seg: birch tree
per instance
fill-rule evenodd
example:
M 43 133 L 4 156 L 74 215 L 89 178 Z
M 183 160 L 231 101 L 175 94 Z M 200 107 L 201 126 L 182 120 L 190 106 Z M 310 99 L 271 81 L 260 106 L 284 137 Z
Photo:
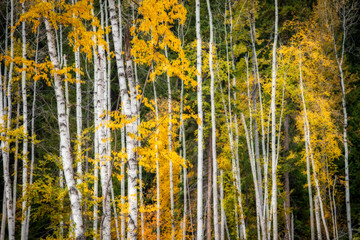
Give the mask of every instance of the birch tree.
M 61 155 L 64 172 L 67 188 L 69 189 L 69 193 L 71 204 L 72 215 L 74 220 L 75 226 L 75 235 L 77 239 L 85 239 L 84 227 L 81 209 L 80 199 L 80 195 L 79 191 L 76 186 L 74 176 L 74 171 L 72 165 L 72 161 L 70 139 L 69 127 L 67 123 L 65 105 L 65 99 L 64 94 L 62 88 L 62 80 L 60 74 L 59 76 L 55 71 L 54 76 L 54 85 L 57 103 L 57 109 L 58 121 L 60 133 L 60 148 L 61 146 L 60 155 Z M 48 19 L 45 18 L 46 34 L 49 53 L 50 59 L 54 66 L 55 70 L 59 70 L 59 63 L 56 50 L 55 39 L 53 29 Z

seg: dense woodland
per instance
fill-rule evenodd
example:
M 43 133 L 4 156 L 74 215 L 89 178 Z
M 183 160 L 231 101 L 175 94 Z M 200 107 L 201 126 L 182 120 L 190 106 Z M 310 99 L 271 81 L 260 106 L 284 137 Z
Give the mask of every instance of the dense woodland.
M 1 142 L 1 226 L 0 239 L 131 239 L 216 239 L 287 239 L 360 239 L 360 94 L 359 83 L 360 60 L 359 3 L 354 0 L 118 0 L 2 0 L 0 4 L 0 124 Z

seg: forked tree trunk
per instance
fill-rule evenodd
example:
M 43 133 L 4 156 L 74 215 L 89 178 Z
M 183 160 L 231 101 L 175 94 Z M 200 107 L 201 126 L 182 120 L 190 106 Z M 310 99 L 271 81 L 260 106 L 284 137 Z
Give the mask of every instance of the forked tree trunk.
M 136 136 L 137 132 L 137 125 L 135 120 L 132 120 L 133 116 L 136 116 L 138 112 L 135 88 L 132 76 L 132 62 L 130 54 L 130 40 L 128 35 L 128 47 L 125 46 L 125 51 L 127 55 L 126 60 L 126 64 L 127 68 L 126 72 L 130 91 L 131 101 L 129 96 L 127 84 L 125 77 L 124 60 L 122 54 L 121 37 L 120 39 L 121 25 L 119 30 L 119 23 L 114 0 L 109 0 L 109 9 L 112 31 L 117 68 L 122 105 L 125 114 L 130 123 L 126 124 L 126 134 L 128 169 L 128 198 L 129 204 L 128 227 L 128 238 L 135 240 L 137 239 L 137 217 L 138 213 L 137 206 L 137 165 L 136 156 L 134 151 L 137 145 L 136 140 L 131 136 Z

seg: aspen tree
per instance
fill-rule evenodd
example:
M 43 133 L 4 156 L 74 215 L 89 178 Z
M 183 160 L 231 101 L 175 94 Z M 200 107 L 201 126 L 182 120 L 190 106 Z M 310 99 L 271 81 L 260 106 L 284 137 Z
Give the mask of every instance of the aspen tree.
M 159 240 L 160 238 L 160 230 L 161 232 L 160 225 L 160 212 L 161 208 L 160 191 L 160 169 L 158 155 L 158 146 L 156 142 L 155 147 L 156 169 L 156 200 L 157 204 L 156 217 L 156 225 L 157 239 Z M 154 95 L 155 111 L 156 121 L 158 124 L 159 120 L 158 106 L 157 99 L 157 95 L 156 90 L 155 81 L 153 81 L 153 89 Z M 159 134 L 159 128 L 157 128 L 156 131 L 156 141 Z
M 348 37 L 348 33 L 350 29 L 351 25 L 353 25 L 357 18 L 358 5 L 356 2 L 348 1 L 335 1 L 333 5 L 329 2 L 321 0 L 319 4 L 324 4 L 326 9 L 324 10 L 330 12 L 329 15 L 330 19 L 326 19 L 326 25 L 330 33 L 331 37 L 333 41 L 333 50 L 335 54 L 335 59 L 337 64 L 340 77 L 341 96 L 342 96 L 341 100 L 343 113 L 343 136 L 344 152 L 345 174 L 345 199 L 347 222 L 348 233 L 349 239 L 352 239 L 351 207 L 350 200 L 349 165 L 349 156 L 347 131 L 348 123 L 348 117 L 346 99 L 346 91 L 345 84 L 344 67 L 345 45 Z M 335 29 L 335 23 L 338 19 L 341 30 L 342 37 L 340 40 L 340 46 L 338 46 Z M 330 9 L 333 7 L 334 9 Z
M 95 202 L 93 208 L 93 226 L 94 240 L 98 239 L 97 238 L 98 230 L 98 194 L 99 188 L 98 184 L 99 180 L 99 165 L 98 158 L 99 150 L 98 131 L 95 131 L 94 136 L 94 196 Z M 94 43 L 93 47 L 93 51 L 94 73 L 94 100 L 93 98 L 94 104 L 94 125 L 97 126 L 98 124 L 97 111 L 96 104 L 96 100 L 95 96 L 98 90 L 97 88 L 97 84 L 95 84 L 95 79 L 97 79 L 99 73 L 98 70 L 99 60 L 96 53 L 96 44 L 97 40 L 95 34 L 92 39 L 93 39 Z M 96 28 L 95 24 L 93 24 L 92 29 L 94 33 L 96 32 Z M 94 15 L 94 11 L 92 8 L 91 13 L 93 17 Z
M 278 7 L 277 0 L 275 0 L 275 26 L 274 39 L 272 57 L 272 83 L 271 106 L 271 141 L 272 151 L 271 149 L 272 157 L 272 196 L 271 203 L 273 219 L 272 218 L 273 224 L 273 239 L 276 240 L 278 239 L 278 232 L 277 209 L 277 172 L 276 149 L 276 88 L 277 68 L 276 70 L 277 60 L 276 56 L 278 51 L 276 51 L 278 38 Z
M 35 81 L 33 87 L 33 97 L 32 106 L 31 127 L 31 139 L 32 137 L 31 146 L 31 160 L 30 167 L 29 182 L 29 186 L 32 186 L 33 182 L 33 173 L 35 158 L 35 142 L 34 144 L 35 138 L 35 116 L 36 106 L 37 86 L 37 81 Z M 28 235 L 29 229 L 30 219 L 31 205 L 30 205 L 27 210 L 26 221 L 26 230 L 25 237 L 27 240 L 29 233 Z M 36 48 L 35 53 L 35 64 L 37 64 L 38 60 L 38 55 L 39 43 L 38 38 L 39 40 L 39 29 L 38 27 L 37 32 Z M 35 68 L 35 75 L 37 72 L 37 68 Z
M 22 193 L 23 199 L 22 206 L 22 214 L 21 237 L 22 240 L 27 239 L 26 232 L 26 225 L 27 227 L 26 218 L 27 212 L 26 208 L 27 208 L 26 204 L 27 204 L 25 196 L 27 190 L 28 178 L 28 157 L 27 159 L 28 151 L 28 120 L 27 101 L 26 78 L 26 73 L 25 69 L 27 64 L 23 63 L 22 80 L 22 91 L 23 113 L 23 132 L 24 136 L 23 145 L 23 173 L 22 180 L 23 184 Z M 25 22 L 22 22 L 22 56 L 25 61 L 26 58 L 26 39 Z M 25 14 L 25 4 L 23 1 L 22 6 L 22 13 Z
M 15 220 L 13 208 L 13 199 L 11 195 L 11 181 L 9 165 L 10 158 L 9 153 L 9 141 L 8 132 L 11 127 L 11 110 L 12 106 L 11 95 L 12 84 L 13 66 L 13 62 L 11 60 L 8 74 L 7 99 L 7 106 L 2 96 L 1 95 L 0 114 L 0 126 L 3 126 L 6 131 L 1 133 L 2 137 L 1 146 L 3 162 L 4 180 L 4 186 L 7 211 L 8 230 L 9 236 L 7 237 L 11 240 L 15 239 Z M 12 60 L 14 57 L 14 28 L 13 30 L 14 22 L 14 4 L 13 0 L 11 0 L 10 3 L 10 56 Z M 4 115 L 7 113 L 6 122 L 5 124 Z M 1 87 L 7 88 L 2 85 Z M 7 111 L 4 109 L 7 107 Z
M 328 230 L 324 214 L 325 214 L 321 197 L 321 193 L 317 175 L 315 164 L 313 157 L 312 149 L 311 145 L 310 128 L 308 119 L 306 106 L 305 102 L 303 86 L 302 71 L 302 61 L 301 48 L 299 51 L 299 76 L 300 84 L 301 96 L 304 114 L 304 124 L 305 140 L 305 144 L 308 149 L 307 155 L 308 154 L 309 154 L 311 162 L 311 166 L 313 170 L 313 176 L 315 184 L 316 193 L 315 198 L 315 208 L 316 208 L 319 207 L 321 208 L 317 211 L 315 210 L 316 216 L 319 220 L 320 219 L 320 213 L 326 235 L 326 239 L 330 239 Z M 321 225 L 320 227 L 317 223 L 318 233 L 321 232 Z M 317 238 L 321 238 L 320 234 Z M 318 220 L 317 220 L 318 223 L 320 221 Z
M 13 208 L 14 216 L 16 216 L 16 212 L 17 192 L 17 185 L 18 173 L 18 169 L 19 149 L 19 138 L 17 135 L 15 138 L 15 144 L 14 163 L 14 167 L 13 193 L 13 203 L 14 201 Z M 16 106 L 17 111 L 16 112 L 16 129 L 19 129 L 20 119 L 20 102 L 18 99 Z M 20 88 L 18 88 L 16 96 L 16 98 L 19 98 L 20 96 Z
M 182 145 L 182 150 L 181 148 L 183 160 L 184 158 L 186 160 L 186 146 L 185 129 L 183 115 L 183 111 L 184 105 L 183 107 L 184 101 L 184 81 L 182 81 L 181 84 L 180 106 L 180 134 L 179 138 L 180 138 Z M 185 240 L 186 239 L 187 219 L 187 166 L 185 166 L 183 168 L 183 180 L 184 188 L 183 186 L 184 191 L 183 198 L 184 205 L 183 206 L 183 238 L 181 239 Z M 185 163 L 185 165 L 186 165 L 186 161 Z
M 196 31 L 197 53 L 197 91 L 198 119 L 199 117 L 198 124 L 198 157 L 197 164 L 198 162 L 197 179 L 197 240 L 202 240 L 204 236 L 203 223 L 203 124 L 202 89 L 202 58 L 201 54 L 202 48 L 202 43 L 200 29 L 200 0 L 196 0 L 195 5 L 196 3 Z
M 83 173 L 82 154 L 82 142 L 81 138 L 82 132 L 82 92 L 81 88 L 80 63 L 80 53 L 79 48 L 76 48 L 75 53 L 75 65 L 76 71 L 75 75 L 76 83 L 76 121 L 77 149 L 76 157 L 77 167 L 77 176 L 78 174 L 77 184 L 83 183 L 82 182 Z M 74 5 L 78 1 L 76 0 L 72 0 Z
M 170 171 L 170 189 L 171 219 L 171 236 L 173 240 L 175 239 L 175 230 L 174 209 L 174 193 L 173 172 L 173 164 L 172 159 L 170 159 L 169 168 L 170 168 L 169 173 Z M 168 142 L 169 154 L 172 150 L 172 108 L 171 104 L 172 100 L 171 93 L 171 84 L 169 75 L 167 73 L 167 77 L 168 97 L 168 113 L 169 117 L 168 138 Z M 165 54 L 166 58 L 168 58 L 168 54 L 167 47 L 165 47 Z

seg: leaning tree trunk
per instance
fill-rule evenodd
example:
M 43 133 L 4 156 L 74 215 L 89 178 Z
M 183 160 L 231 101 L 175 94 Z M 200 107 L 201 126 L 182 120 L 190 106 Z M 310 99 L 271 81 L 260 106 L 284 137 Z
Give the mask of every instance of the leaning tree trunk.
M 75 225 L 75 233 L 76 239 L 85 239 L 85 227 L 84 229 L 82 214 L 80 200 L 80 194 L 78 189 L 77 189 L 74 177 L 73 162 L 71 153 L 71 149 L 69 127 L 67 121 L 65 106 L 65 99 L 64 94 L 62 88 L 62 80 L 60 74 L 59 76 L 55 71 L 54 76 L 54 85 L 56 97 L 57 105 L 57 109 L 58 121 L 60 133 L 60 150 L 66 183 L 69 192 L 71 207 L 72 214 Z M 49 19 L 45 19 L 46 33 L 50 59 L 55 69 L 55 70 L 59 70 L 59 64 L 56 51 L 54 34 L 53 29 L 48 20 Z

